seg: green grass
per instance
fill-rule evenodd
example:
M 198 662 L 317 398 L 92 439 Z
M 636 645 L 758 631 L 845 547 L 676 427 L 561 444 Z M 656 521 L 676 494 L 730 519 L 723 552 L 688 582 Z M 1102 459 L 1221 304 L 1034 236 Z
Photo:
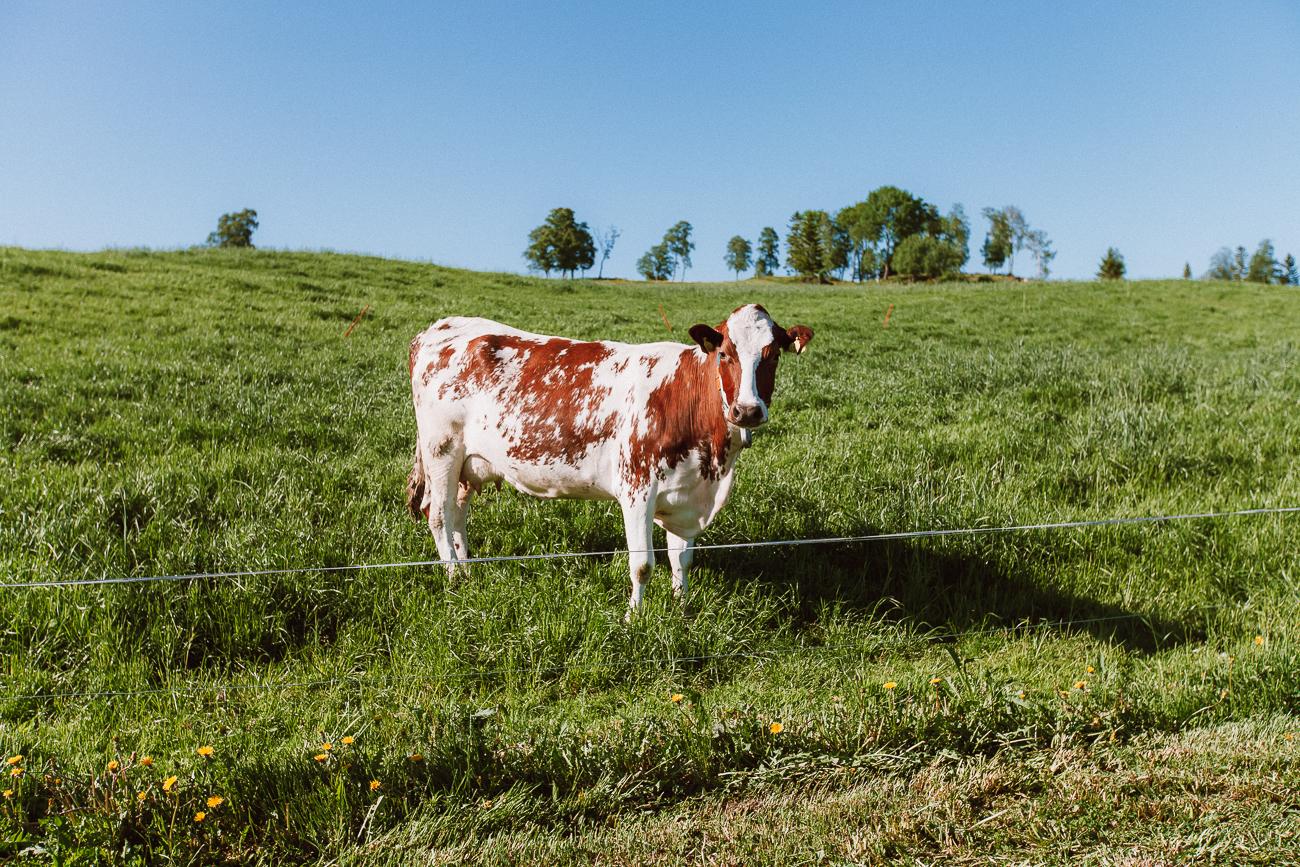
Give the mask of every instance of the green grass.
M 406 862 L 643 861 L 953 860 L 1278 862 L 1294 855 L 1300 731 L 1300 515 L 699 554 L 689 619 L 674 608 L 662 562 L 641 617 L 622 623 L 628 590 L 623 558 L 484 565 L 455 580 L 430 567 L 0 592 L 0 751 L 23 757 L 0 809 L 0 859 L 36 845 L 46 861 Z M 231 251 L 60 253 L 0 248 L 0 572 L 6 582 L 387 562 L 436 557 L 428 531 L 405 514 L 404 487 L 415 433 L 405 369 L 407 341 L 436 317 L 475 313 L 541 332 L 642 341 L 665 338 L 661 307 L 678 336 L 748 300 L 817 330 L 810 351 L 781 365 L 772 420 L 740 462 L 734 496 L 701 542 L 795 538 L 1300 504 L 1300 292 L 1204 282 L 812 287 L 785 282 L 676 285 L 540 280 L 347 255 Z M 624 544 L 613 504 L 533 500 L 505 489 L 477 499 L 469 536 L 477 554 L 604 550 Z M 366 303 L 373 307 L 347 339 L 341 335 Z

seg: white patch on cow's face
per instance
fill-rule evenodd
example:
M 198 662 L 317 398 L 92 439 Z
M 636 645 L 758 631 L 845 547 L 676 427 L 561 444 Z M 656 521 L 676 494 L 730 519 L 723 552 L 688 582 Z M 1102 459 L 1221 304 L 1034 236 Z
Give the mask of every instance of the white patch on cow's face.
M 757 305 L 750 304 L 738 309 L 726 321 L 727 333 L 735 347 L 741 374 L 734 407 L 742 413 L 749 413 L 752 418 L 756 414 L 758 420 L 746 423 L 744 427 L 756 427 L 768 421 L 768 409 L 758 390 L 757 379 L 757 369 L 762 360 L 764 350 L 776 342 L 773 319 Z

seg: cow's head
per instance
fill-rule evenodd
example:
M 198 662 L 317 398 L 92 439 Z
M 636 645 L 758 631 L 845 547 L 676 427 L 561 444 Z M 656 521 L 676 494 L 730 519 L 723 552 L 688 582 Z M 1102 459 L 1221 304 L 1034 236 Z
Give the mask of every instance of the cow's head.
M 717 329 L 700 323 L 691 327 L 689 334 L 717 367 L 726 417 L 728 424 L 747 429 L 759 427 L 768 420 L 768 408 L 772 395 L 780 351 L 802 352 L 813 337 L 813 331 L 805 325 L 796 325 L 787 330 L 776 324 L 762 306 L 751 304 L 737 308 Z

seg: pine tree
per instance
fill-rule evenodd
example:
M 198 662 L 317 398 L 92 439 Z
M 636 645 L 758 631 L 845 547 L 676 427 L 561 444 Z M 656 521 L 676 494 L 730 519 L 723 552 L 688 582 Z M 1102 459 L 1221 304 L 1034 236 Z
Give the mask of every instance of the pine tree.
M 779 236 L 773 227 L 764 227 L 759 235 L 755 265 L 755 276 L 759 277 L 774 275 L 780 266 L 779 249 Z
M 1297 271 L 1296 259 L 1292 254 L 1288 253 L 1283 261 L 1282 266 L 1284 285 L 1290 285 L 1295 286 L 1300 285 L 1300 275 Z
M 1126 272 L 1126 268 L 1123 257 L 1115 247 L 1109 247 L 1099 266 L 1097 277 L 1102 280 L 1122 280 Z

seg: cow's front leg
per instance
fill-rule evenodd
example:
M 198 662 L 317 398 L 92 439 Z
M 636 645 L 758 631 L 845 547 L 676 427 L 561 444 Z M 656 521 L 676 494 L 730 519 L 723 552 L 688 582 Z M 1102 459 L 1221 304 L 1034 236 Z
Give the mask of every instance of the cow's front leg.
M 653 496 L 651 491 L 645 495 L 621 504 L 628 546 L 631 583 L 631 594 L 629 604 L 628 619 L 641 604 L 646 584 L 650 578 L 654 563 L 653 540 Z
M 684 603 L 688 590 L 688 574 L 693 559 L 694 545 L 694 537 L 686 538 L 667 531 L 667 541 L 668 557 L 672 572 L 672 583 L 674 596 Z

